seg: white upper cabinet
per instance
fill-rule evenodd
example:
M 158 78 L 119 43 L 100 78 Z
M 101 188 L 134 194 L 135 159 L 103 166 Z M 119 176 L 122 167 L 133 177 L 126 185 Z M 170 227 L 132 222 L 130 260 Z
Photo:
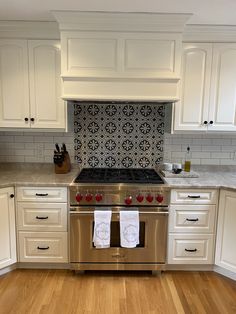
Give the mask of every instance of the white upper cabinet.
M 65 128 L 66 123 L 65 118 L 65 105 L 61 98 L 60 58 L 60 46 L 59 41 L 49 40 L 6 40 L 0 40 L 0 127 L 5 128 L 5 127 L 18 128 L 56 129 Z
M 15 215 L 14 198 L 11 196 L 14 196 L 14 188 L 4 188 L 0 190 L 0 269 L 15 263 L 16 261 L 16 248 Z
M 213 44 L 213 49 L 212 80 L 211 93 L 209 111 L 209 121 L 213 121 L 213 123 L 208 130 L 213 131 L 236 131 L 236 44 L 234 43 L 232 44 Z
M 208 43 L 184 43 L 182 62 L 181 99 L 175 106 L 174 131 L 236 131 L 236 54 L 236 44 L 226 43 L 219 44 L 217 43 L 212 44 Z
M 30 93 L 30 103 L 31 111 L 30 118 L 35 120 L 30 121 L 32 128 L 65 128 L 65 105 L 61 98 L 60 58 L 60 46 L 58 41 L 48 40 L 33 41 L 33 40 L 28 42 L 29 56 L 29 71 Z
M 208 116 L 209 91 L 210 87 L 211 66 L 212 60 L 212 45 L 200 43 L 196 44 L 184 44 L 183 47 L 181 85 L 181 101 L 175 104 L 175 121 L 174 130 L 192 130 L 201 131 L 206 129 L 206 125 L 204 123 Z
M 0 40 L 0 127 L 12 127 L 19 128 L 29 126 L 25 118 L 29 118 L 29 97 L 28 74 L 27 42 L 26 40 Z

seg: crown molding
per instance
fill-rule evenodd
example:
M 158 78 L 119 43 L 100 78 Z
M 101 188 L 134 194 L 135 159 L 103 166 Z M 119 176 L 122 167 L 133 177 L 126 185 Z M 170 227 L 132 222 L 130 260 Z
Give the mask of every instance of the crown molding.
M 43 22 L 36 21 L 38 22 L 32 21 L 0 21 L 0 38 L 13 38 L 36 39 L 60 39 L 60 35 L 58 25 L 56 22 L 47 22 L 41 21 Z
M 190 25 L 186 25 L 184 30 L 183 37 L 183 41 L 186 42 L 236 42 L 236 26 L 214 25 L 194 25 L 188 24 Z
M 52 11 L 52 13 L 59 24 L 60 31 L 76 30 L 87 31 L 101 30 L 100 31 L 126 31 L 138 32 L 142 31 L 167 32 L 183 32 L 185 24 L 192 14 L 184 14 L 152 13 L 145 13 L 101 12 L 61 11 Z

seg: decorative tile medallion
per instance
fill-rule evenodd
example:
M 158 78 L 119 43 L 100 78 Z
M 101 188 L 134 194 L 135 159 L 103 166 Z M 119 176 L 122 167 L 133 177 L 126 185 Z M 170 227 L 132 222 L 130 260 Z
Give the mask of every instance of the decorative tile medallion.
M 163 145 L 164 123 L 164 105 L 151 103 L 132 103 L 86 102 L 74 102 L 74 139 L 75 157 L 76 161 L 84 167 L 106 167 L 127 168 L 131 167 L 136 168 L 151 168 L 163 161 Z

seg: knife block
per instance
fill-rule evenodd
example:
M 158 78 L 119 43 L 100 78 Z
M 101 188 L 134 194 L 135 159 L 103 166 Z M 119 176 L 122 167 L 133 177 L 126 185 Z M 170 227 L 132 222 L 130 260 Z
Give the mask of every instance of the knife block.
M 70 172 L 71 168 L 71 166 L 70 157 L 68 152 L 64 152 L 63 154 L 64 158 L 62 162 L 63 163 L 57 164 L 55 164 L 55 173 L 58 174 L 65 174 L 69 172 Z

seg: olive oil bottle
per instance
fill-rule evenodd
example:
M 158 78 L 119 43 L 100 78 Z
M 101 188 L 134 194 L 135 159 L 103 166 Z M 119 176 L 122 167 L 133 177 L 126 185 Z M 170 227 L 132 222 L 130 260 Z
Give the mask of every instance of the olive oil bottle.
M 186 172 L 190 172 L 191 168 L 191 157 L 190 148 L 188 145 L 187 150 L 185 157 L 184 171 Z

